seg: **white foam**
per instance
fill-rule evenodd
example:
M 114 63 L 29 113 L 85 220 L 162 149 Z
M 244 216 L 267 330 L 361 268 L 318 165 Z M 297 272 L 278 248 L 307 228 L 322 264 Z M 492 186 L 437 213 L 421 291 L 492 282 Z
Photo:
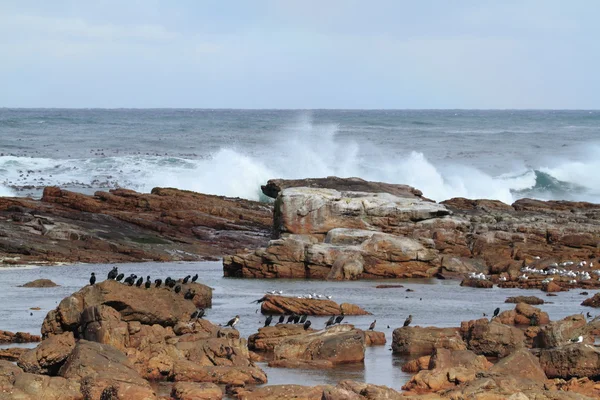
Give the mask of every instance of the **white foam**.
M 333 176 L 348 177 L 357 176 L 368 180 L 407 184 L 422 190 L 425 196 L 439 201 L 455 197 L 496 199 L 511 204 L 517 197 L 514 192 L 533 188 L 536 184 L 536 176 L 532 168 L 516 168 L 507 160 L 507 172 L 498 176 L 493 176 L 473 167 L 457 164 L 435 165 L 421 152 L 403 152 L 399 149 L 383 149 L 346 139 L 338 134 L 338 126 L 331 124 L 315 125 L 305 116 L 300 122 L 284 128 L 260 154 L 249 154 L 246 149 L 224 147 L 203 159 L 191 159 L 140 155 L 132 156 L 57 160 L 45 158 L 0 157 L 0 171 L 5 172 L 0 184 L 21 186 L 30 185 L 42 186 L 53 185 L 64 187 L 83 185 L 129 188 L 147 193 L 154 187 L 172 187 L 206 193 L 258 200 L 261 195 L 260 186 L 272 178 L 296 179 L 300 178 Z M 600 161 L 593 156 L 599 148 L 588 149 L 579 161 L 553 160 L 552 166 L 539 169 L 559 180 L 572 183 L 588 189 L 581 197 L 593 197 L 600 186 L 600 177 L 595 172 L 600 168 Z M 9 189 L 0 185 L 0 195 L 15 195 Z M 22 173 L 29 170 L 36 171 L 28 175 Z

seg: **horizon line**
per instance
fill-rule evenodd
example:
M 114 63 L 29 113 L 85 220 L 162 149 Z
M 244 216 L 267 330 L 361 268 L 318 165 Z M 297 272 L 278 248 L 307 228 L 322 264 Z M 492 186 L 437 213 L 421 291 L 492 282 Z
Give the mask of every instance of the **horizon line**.
M 0 106 L 0 110 L 194 110 L 217 111 L 600 111 L 600 109 L 588 108 L 249 108 L 211 107 L 14 107 Z

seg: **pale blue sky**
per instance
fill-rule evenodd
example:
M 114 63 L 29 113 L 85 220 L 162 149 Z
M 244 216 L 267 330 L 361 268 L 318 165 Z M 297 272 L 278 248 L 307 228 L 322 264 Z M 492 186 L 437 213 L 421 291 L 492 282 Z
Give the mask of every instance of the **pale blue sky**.
M 225 1 L 98 0 L 6 1 L 0 2 L 0 107 L 131 107 L 270 108 L 600 108 L 600 23 L 600 0 L 438 1 L 271 0 Z

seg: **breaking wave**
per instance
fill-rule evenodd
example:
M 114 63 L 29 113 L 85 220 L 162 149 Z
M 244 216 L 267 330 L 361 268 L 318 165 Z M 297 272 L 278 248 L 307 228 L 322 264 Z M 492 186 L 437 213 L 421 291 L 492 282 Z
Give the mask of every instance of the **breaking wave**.
M 251 153 L 235 147 L 225 147 L 200 159 L 138 155 L 76 159 L 61 159 L 0 156 L 0 196 L 31 194 L 45 186 L 54 185 L 69 189 L 92 192 L 121 186 L 148 193 L 153 187 L 172 187 L 205 193 L 259 200 L 263 198 L 259 187 L 271 178 L 285 178 L 292 179 L 329 176 L 360 177 L 368 180 L 407 184 L 422 190 L 425 196 L 438 201 L 456 197 L 498 199 L 509 204 L 521 197 L 595 201 L 600 185 L 600 176 L 595 173 L 600 165 L 591 155 L 586 161 L 553 161 L 551 167 L 541 166 L 513 171 L 494 176 L 474 167 L 456 164 L 439 164 L 431 162 L 423 152 L 390 153 L 387 149 L 376 148 L 371 145 L 337 137 L 338 127 L 334 125 L 314 125 L 305 120 L 284 137 L 280 137 L 268 148 L 261 152 Z M 589 148 L 590 154 L 599 149 Z

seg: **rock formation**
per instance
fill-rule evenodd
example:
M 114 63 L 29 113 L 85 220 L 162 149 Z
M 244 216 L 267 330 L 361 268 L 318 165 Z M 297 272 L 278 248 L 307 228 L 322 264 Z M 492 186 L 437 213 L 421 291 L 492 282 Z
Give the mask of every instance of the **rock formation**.
M 155 188 L 151 194 L 143 194 L 124 189 L 116 189 L 105 192 L 100 191 L 91 196 L 72 192 L 53 187 L 46 187 L 41 201 L 24 198 L 0 197 L 0 262 L 15 264 L 38 262 L 84 262 L 93 263 L 178 260 L 193 261 L 229 254 L 240 248 L 264 245 L 270 235 L 272 217 L 271 206 L 241 199 L 207 195 L 175 189 Z

